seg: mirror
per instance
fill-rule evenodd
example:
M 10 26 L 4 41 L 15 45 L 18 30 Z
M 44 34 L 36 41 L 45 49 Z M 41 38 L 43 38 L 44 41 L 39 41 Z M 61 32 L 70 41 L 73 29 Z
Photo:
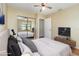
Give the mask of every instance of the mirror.
M 22 38 L 34 39 L 35 37 L 35 22 L 36 24 L 35 18 L 32 18 L 19 16 L 17 20 L 18 20 L 17 23 L 18 31 L 18 35 Z

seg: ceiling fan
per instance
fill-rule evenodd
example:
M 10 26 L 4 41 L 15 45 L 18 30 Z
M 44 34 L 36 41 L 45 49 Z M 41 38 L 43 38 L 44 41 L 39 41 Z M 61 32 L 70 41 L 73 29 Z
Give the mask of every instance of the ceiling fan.
M 52 9 L 52 7 L 48 6 L 47 7 L 47 3 L 42 3 L 39 5 L 34 5 L 34 7 L 41 7 L 40 12 L 41 12 L 47 8 L 48 9 Z

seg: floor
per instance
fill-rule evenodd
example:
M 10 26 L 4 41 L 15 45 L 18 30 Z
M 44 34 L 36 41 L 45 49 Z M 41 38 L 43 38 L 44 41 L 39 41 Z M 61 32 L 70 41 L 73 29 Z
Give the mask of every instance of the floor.
M 73 56 L 79 56 L 79 49 L 73 48 L 75 49 L 72 49 Z

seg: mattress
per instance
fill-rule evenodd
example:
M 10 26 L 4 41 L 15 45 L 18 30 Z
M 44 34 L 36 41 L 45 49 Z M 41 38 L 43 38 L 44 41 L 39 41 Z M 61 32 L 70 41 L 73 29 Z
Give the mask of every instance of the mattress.
M 45 38 L 41 38 L 41 39 L 32 40 L 36 46 L 38 50 L 38 53 L 39 51 L 40 55 L 45 56 L 68 56 L 72 54 L 71 49 L 69 46 L 69 45 L 63 43 L 53 40 Z

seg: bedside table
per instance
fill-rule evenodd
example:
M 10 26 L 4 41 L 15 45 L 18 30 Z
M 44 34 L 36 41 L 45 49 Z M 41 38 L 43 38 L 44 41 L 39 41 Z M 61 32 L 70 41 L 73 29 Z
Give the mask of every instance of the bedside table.
M 76 44 L 76 41 L 69 39 L 64 38 L 62 37 L 58 37 L 58 36 L 54 38 L 54 40 L 67 44 L 72 48 L 75 48 Z

